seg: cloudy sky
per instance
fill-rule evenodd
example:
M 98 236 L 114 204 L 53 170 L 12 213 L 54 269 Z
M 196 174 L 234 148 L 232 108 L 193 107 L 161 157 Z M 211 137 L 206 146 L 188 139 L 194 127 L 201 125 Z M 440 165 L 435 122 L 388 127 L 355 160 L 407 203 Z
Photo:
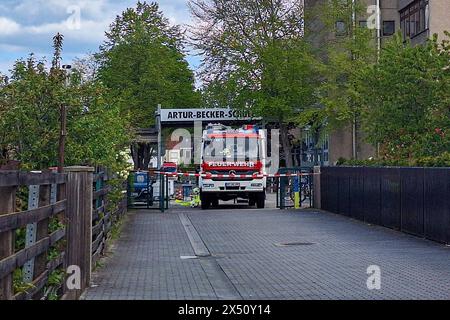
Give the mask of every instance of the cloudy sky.
M 51 45 L 52 37 L 58 32 L 64 34 L 65 42 L 63 55 L 65 63 L 70 63 L 73 58 L 82 57 L 87 53 L 96 51 L 104 39 L 104 33 L 115 17 L 129 7 L 133 7 L 138 0 L 0 0 L 0 72 L 5 73 L 11 68 L 16 59 L 26 57 L 32 52 L 39 57 L 46 57 L 49 61 L 52 51 Z M 186 0 L 159 0 L 160 8 L 172 23 L 182 24 L 188 23 L 190 18 Z M 200 60 L 196 57 L 188 57 L 189 62 L 194 70 L 198 65 Z

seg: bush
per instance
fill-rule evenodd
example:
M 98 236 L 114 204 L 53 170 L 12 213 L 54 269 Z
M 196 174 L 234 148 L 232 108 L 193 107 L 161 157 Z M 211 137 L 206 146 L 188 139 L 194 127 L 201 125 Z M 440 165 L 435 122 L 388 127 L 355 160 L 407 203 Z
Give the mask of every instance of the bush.
M 426 167 L 450 167 L 450 152 L 446 152 L 441 155 L 437 157 L 424 157 L 417 160 L 416 159 L 416 164 L 417 166 Z
M 377 167 L 436 167 L 450 167 L 450 152 L 446 152 L 436 157 L 423 157 L 418 159 L 410 160 L 389 160 L 379 159 L 357 160 L 350 160 L 342 158 L 339 159 L 336 165 L 339 166 L 354 166 Z

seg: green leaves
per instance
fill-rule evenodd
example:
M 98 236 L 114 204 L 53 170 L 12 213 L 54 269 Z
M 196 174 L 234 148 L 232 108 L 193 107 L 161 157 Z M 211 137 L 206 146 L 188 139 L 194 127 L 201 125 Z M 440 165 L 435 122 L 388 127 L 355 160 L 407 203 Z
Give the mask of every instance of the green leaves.
M 320 79 L 320 64 L 314 57 L 310 48 L 306 41 L 300 40 L 293 40 L 283 41 L 279 40 L 262 50 L 261 59 L 261 64 L 265 67 L 262 69 L 261 86 L 258 92 L 259 101 L 254 106 L 256 113 L 264 116 L 282 121 L 296 121 L 299 114 L 304 111 L 314 107 L 318 101 L 316 92 Z
M 129 138 L 127 122 L 120 115 L 119 108 L 113 101 L 109 100 L 107 89 L 96 81 L 82 81 L 78 73 L 73 74 L 71 83 L 66 87 L 64 78 L 57 69 L 47 70 L 44 66 L 44 61 L 37 61 L 32 54 L 27 61 L 20 60 L 16 63 L 13 69 L 11 82 L 0 88 L 0 110 L 1 114 L 0 127 L 0 149 L 7 152 L 0 153 L 0 157 L 21 161 L 23 169 L 38 170 L 56 166 L 57 162 L 60 125 L 60 107 L 63 103 L 68 109 L 67 123 L 66 165 L 102 165 L 112 168 L 121 167 L 125 165 L 117 160 L 119 152 L 127 146 Z
M 409 43 L 404 44 L 401 36 L 397 35 L 394 39 L 387 44 L 381 54 L 379 64 L 362 69 L 359 77 L 358 86 L 360 102 L 364 106 L 363 111 L 364 125 L 369 141 L 382 144 L 382 156 L 387 159 L 407 159 L 412 163 L 417 159 L 425 157 L 438 157 L 444 152 L 450 150 L 449 134 L 450 130 L 450 115 L 449 100 L 450 94 L 449 51 L 445 43 L 439 44 L 436 39 L 429 40 L 426 44 L 412 47 Z
M 204 95 L 207 105 L 241 108 L 250 108 L 254 114 L 277 122 L 294 121 L 299 112 L 317 104 L 316 90 L 320 79 L 319 64 L 303 36 L 303 9 L 301 2 L 256 0 L 248 1 L 201 1 L 191 0 L 190 5 L 191 11 L 197 21 L 190 31 L 194 46 L 205 56 L 201 75 L 205 86 Z
M 154 124 L 154 114 L 159 103 L 165 108 L 174 107 L 198 107 L 201 101 L 200 96 L 195 90 L 193 73 L 189 68 L 184 56 L 182 36 L 178 27 L 170 26 L 168 21 L 159 10 L 158 4 L 152 3 L 138 2 L 136 8 L 130 8 L 115 20 L 107 34 L 107 40 L 102 47 L 98 56 L 100 64 L 99 79 L 110 91 L 111 97 L 118 103 L 122 117 L 126 117 L 133 128 L 145 128 Z
M 323 68 L 304 35 L 304 9 L 301 1 L 292 1 L 240 0 L 236 1 L 220 0 L 209 1 L 191 0 L 189 4 L 193 15 L 196 20 L 190 31 L 194 46 L 205 56 L 201 76 L 205 85 L 204 94 L 206 105 L 248 109 L 254 114 L 272 122 L 278 123 L 284 137 L 288 137 L 288 123 L 300 123 L 299 117 L 305 110 L 316 109 L 319 101 L 317 93 L 321 80 Z M 290 139 L 283 139 L 283 148 L 287 166 L 292 166 L 291 143 Z
M 10 154 L 15 152 L 17 160 L 22 161 L 24 167 L 30 169 L 38 169 L 51 166 L 56 164 L 56 148 L 58 136 L 58 114 L 59 106 L 63 99 L 61 86 L 52 80 L 49 72 L 42 67 L 43 61 L 38 61 L 31 55 L 27 61 L 20 60 L 15 64 L 12 74 L 12 82 L 0 89 L 0 103 L 4 112 L 0 124 L 3 134 L 0 138 L 0 144 L 2 148 L 10 150 Z

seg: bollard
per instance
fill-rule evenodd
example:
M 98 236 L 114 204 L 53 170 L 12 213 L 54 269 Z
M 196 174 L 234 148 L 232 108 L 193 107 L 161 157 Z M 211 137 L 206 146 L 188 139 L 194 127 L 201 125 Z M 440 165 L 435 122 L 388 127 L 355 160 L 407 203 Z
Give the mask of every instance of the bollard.
M 321 209 L 321 168 L 320 166 L 316 166 L 314 167 L 313 186 L 313 200 L 314 208 L 317 209 Z

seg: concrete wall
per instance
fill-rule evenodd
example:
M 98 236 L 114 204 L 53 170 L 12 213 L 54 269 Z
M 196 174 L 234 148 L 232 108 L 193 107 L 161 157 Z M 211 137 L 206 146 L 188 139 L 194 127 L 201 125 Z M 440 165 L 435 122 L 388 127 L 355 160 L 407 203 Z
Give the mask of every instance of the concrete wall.
M 398 0 L 383 0 L 380 2 L 381 12 L 382 17 L 381 20 L 384 21 L 395 21 L 395 32 L 399 31 L 400 29 L 400 16 L 398 10 Z M 383 40 L 391 37 L 382 36 Z
M 411 40 L 410 38 L 411 44 L 411 45 L 416 46 L 416 45 L 420 45 L 424 43 L 428 40 L 430 36 L 430 32 L 428 31 L 424 32 L 422 32 L 422 33 L 416 36 L 414 36 Z
M 430 36 L 436 32 L 441 40 L 445 37 L 444 32 L 445 30 L 450 32 L 450 0 L 432 0 L 429 2 L 430 8 Z
M 353 130 L 351 125 L 340 128 L 330 133 L 330 145 L 329 149 L 330 165 L 334 165 L 340 158 L 349 159 L 353 159 Z M 370 158 L 376 156 L 376 147 L 366 142 L 365 138 L 364 133 L 358 130 L 356 135 L 357 139 L 356 148 L 356 156 L 358 160 L 366 160 Z
M 398 1 L 399 3 L 399 8 L 401 9 L 405 7 L 414 1 L 415 0 L 400 0 Z M 431 0 L 433 1 L 435 0 Z
M 430 0 L 430 31 L 421 34 L 411 39 L 412 45 L 424 43 L 427 38 L 434 33 L 438 33 L 441 39 L 444 35 L 443 31 L 447 29 L 450 33 L 450 0 Z M 330 164 L 334 164 L 340 157 L 348 159 L 353 158 L 353 137 L 351 125 L 335 131 L 330 134 Z M 381 28 L 383 21 L 395 21 L 395 30 L 397 33 L 400 29 L 400 17 L 399 10 L 405 7 L 415 0 L 380 0 L 381 15 Z M 357 159 L 365 159 L 376 156 L 376 147 L 365 142 L 363 133 L 358 131 L 357 138 Z M 307 25 L 311 28 L 309 35 L 313 44 L 317 47 L 321 46 L 327 36 L 321 33 L 323 26 L 315 21 L 306 21 Z M 325 0 L 305 0 L 306 12 L 311 11 L 315 4 L 323 2 Z M 369 12 L 357 18 L 357 24 L 361 20 L 369 20 Z M 377 0 L 364 0 L 367 6 L 376 4 Z M 382 43 L 388 40 L 391 36 L 382 36 Z
M 330 133 L 329 159 L 330 166 L 337 162 L 339 158 L 353 159 L 353 140 L 352 125 L 334 131 Z M 311 16 L 311 14 L 321 14 L 313 9 L 316 4 L 323 4 L 325 0 L 305 0 L 307 19 L 306 23 L 307 27 L 307 33 L 306 35 L 316 48 L 320 48 L 323 44 L 323 42 L 334 38 L 334 34 L 324 33 L 324 27 L 315 15 Z M 396 21 L 396 30 L 399 30 L 399 20 L 397 8 L 397 0 L 381 0 L 382 15 L 386 16 L 385 20 L 392 20 Z M 375 148 L 365 142 L 362 134 L 358 132 L 357 149 L 357 159 L 366 159 L 375 156 L 376 152 Z M 367 13 L 357 18 L 357 24 L 359 20 L 368 20 L 370 14 Z M 376 4 L 376 0 L 365 0 L 367 6 Z
M 430 24 L 428 32 L 424 32 L 416 36 L 411 39 L 411 43 L 414 45 L 422 44 L 430 37 L 434 34 L 438 34 L 439 38 L 442 39 L 445 37 L 444 30 L 450 31 L 450 0 L 429 0 L 430 14 Z M 399 0 L 398 9 L 399 11 L 410 4 L 415 0 Z
M 352 159 L 353 157 L 353 145 L 352 130 L 351 126 L 347 126 L 336 130 L 330 133 L 329 160 L 330 165 L 334 165 L 338 160 L 339 158 Z
M 383 21 L 395 21 L 395 33 L 400 29 L 400 17 L 398 11 L 398 0 L 380 0 L 381 20 L 381 30 L 382 42 L 390 38 L 390 36 L 383 36 L 382 31 L 383 25 Z M 371 13 L 367 11 L 362 17 L 358 17 L 357 20 L 369 20 Z M 368 8 L 371 5 L 376 5 L 378 1 L 374 0 L 364 0 L 364 1 Z
M 376 157 L 377 153 L 377 148 L 367 142 L 366 143 L 366 138 L 364 133 L 362 131 L 358 130 L 357 137 L 357 159 L 360 160 L 366 160 L 372 157 Z

